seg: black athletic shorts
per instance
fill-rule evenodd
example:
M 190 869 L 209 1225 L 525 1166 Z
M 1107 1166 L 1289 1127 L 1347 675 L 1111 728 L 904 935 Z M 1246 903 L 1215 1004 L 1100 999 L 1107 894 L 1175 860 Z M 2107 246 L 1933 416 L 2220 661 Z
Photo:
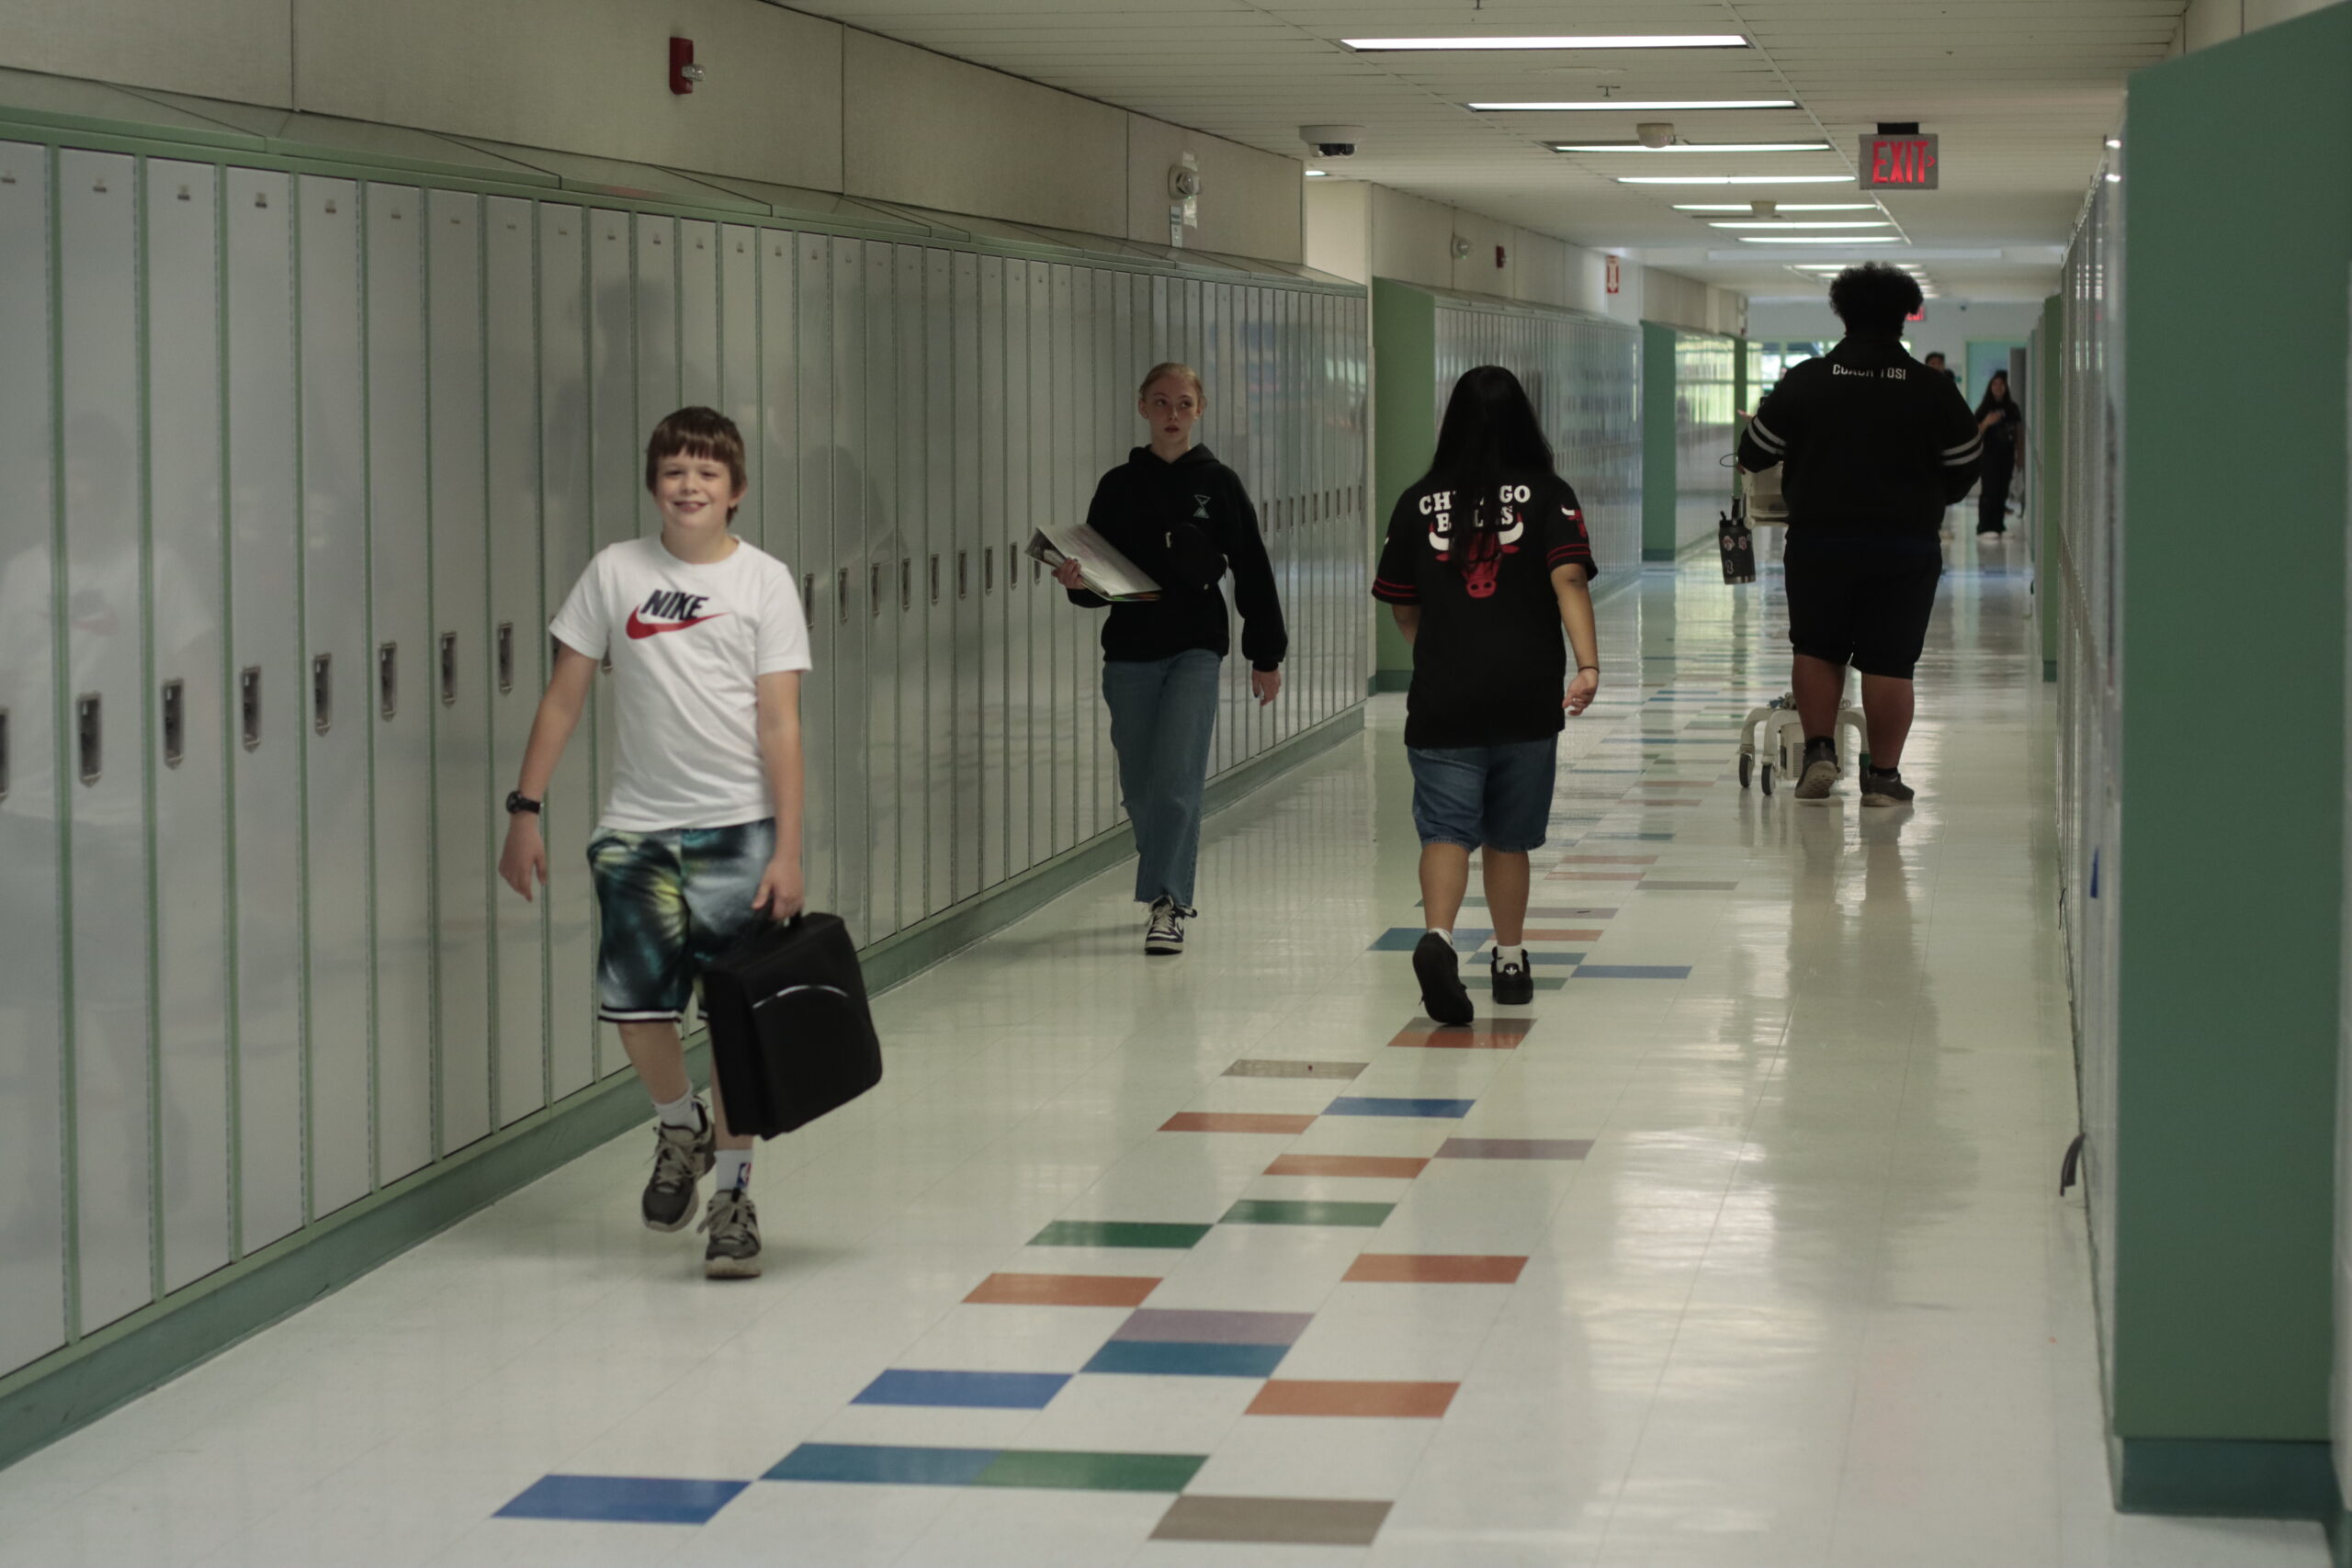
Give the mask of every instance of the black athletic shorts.
M 1942 569 L 1941 549 L 1937 540 L 1808 539 L 1792 531 L 1785 547 L 1784 568 L 1792 646 L 1796 652 L 1839 665 L 1850 663 L 1865 674 L 1909 679 L 1922 651 Z

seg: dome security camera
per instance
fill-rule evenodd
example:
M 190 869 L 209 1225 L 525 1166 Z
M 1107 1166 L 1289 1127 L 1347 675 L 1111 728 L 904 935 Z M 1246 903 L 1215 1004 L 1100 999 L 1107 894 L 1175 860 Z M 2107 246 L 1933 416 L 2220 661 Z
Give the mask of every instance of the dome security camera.
M 1350 157 L 1355 154 L 1358 143 L 1368 137 L 1368 129 L 1360 125 L 1338 124 L 1311 124 L 1299 127 L 1300 139 L 1313 147 L 1318 155 L 1328 158 Z

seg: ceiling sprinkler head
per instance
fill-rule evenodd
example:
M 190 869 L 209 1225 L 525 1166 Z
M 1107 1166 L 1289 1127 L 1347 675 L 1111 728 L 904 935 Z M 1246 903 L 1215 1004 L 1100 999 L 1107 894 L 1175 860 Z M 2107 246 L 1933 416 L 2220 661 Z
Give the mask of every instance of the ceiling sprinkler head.
M 1672 122 L 1638 122 L 1635 128 L 1637 139 L 1643 147 L 1655 150 L 1666 148 L 1673 144 L 1676 139 Z

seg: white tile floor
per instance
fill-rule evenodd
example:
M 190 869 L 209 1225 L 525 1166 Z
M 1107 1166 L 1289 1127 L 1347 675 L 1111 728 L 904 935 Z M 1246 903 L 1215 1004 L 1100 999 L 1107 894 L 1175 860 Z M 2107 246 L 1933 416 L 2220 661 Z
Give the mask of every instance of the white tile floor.
M 2052 1192 L 2075 1111 L 2048 843 L 2051 704 L 2026 646 L 2021 578 L 1963 540 L 1922 674 L 1923 717 L 1905 766 L 1924 795 L 1909 813 L 1761 801 L 1730 781 L 1731 721 L 1785 678 L 1765 589 L 1727 590 L 1704 572 L 1657 573 L 1603 608 L 1609 700 L 1569 728 L 1555 840 L 1543 855 L 1656 855 L 1654 865 L 1561 863 L 1725 889 L 1546 877 L 1535 903 L 1615 910 L 1535 922 L 1605 934 L 1544 944 L 1605 964 L 1689 964 L 1687 980 L 1577 978 L 1540 997 L 1516 1051 L 1389 1048 L 1418 1006 L 1406 954 L 1365 950 L 1384 930 L 1419 924 L 1397 700 L 1375 703 L 1371 730 L 1215 822 L 1190 955 L 1147 964 L 1118 871 L 879 1002 L 890 1077 L 862 1104 L 762 1152 L 756 1180 L 771 1252 L 761 1281 L 707 1284 L 691 1238 L 646 1233 L 634 1215 L 646 1152 L 637 1135 L 601 1150 L 144 1400 L 0 1474 L 0 1565 L 496 1564 L 1304 1565 L 2194 1565 L 2316 1568 L 2326 1557 L 2314 1526 L 2117 1517 L 2108 1505 L 2081 1201 Z M 1076 1372 L 1126 1318 L 1124 1307 L 967 1305 L 964 1296 L 994 1272 L 1158 1276 L 1149 1307 L 1314 1313 L 1277 1377 L 1459 1384 L 1442 1418 L 1249 1416 L 1254 1378 L 1081 1373 L 1040 1411 L 852 1404 L 886 1368 Z M 1188 1493 L 1393 1503 L 1370 1547 L 1151 1540 L 1167 1493 L 753 1481 L 802 1442 L 1190 1453 L 1205 1459 Z M 548 1472 L 754 1482 L 703 1526 L 492 1517 Z M 1379 1226 L 1221 1224 L 1192 1248 L 1030 1246 L 1053 1220 L 1213 1223 L 1239 1198 L 1395 1203 Z M 1594 1140 L 1583 1161 L 1439 1159 L 1412 1179 L 1261 1174 L 1283 1153 L 1429 1156 L 1453 1136 Z M 1325 1117 L 1299 1134 L 1157 1132 L 1178 1111 L 1314 1112 L 1338 1094 L 1473 1099 L 1460 1120 Z M 1342 1279 L 1363 1253 L 1509 1254 L 1529 1260 L 1514 1284 L 1356 1283 Z M 1369 1063 L 1352 1082 L 1219 1076 L 1243 1056 Z

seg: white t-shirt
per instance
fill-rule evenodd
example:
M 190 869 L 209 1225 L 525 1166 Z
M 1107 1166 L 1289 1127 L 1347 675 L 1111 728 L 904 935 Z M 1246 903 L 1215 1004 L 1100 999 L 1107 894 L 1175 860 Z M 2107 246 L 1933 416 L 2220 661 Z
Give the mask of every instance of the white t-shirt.
M 806 621 L 789 569 L 767 553 L 743 541 L 722 561 L 695 565 L 676 558 L 655 536 L 617 543 L 598 551 L 549 626 L 561 643 L 592 658 L 612 657 L 619 737 L 612 789 L 602 820 L 604 827 L 635 831 L 723 827 L 768 818 L 775 811 L 756 739 L 757 676 L 812 668 Z

